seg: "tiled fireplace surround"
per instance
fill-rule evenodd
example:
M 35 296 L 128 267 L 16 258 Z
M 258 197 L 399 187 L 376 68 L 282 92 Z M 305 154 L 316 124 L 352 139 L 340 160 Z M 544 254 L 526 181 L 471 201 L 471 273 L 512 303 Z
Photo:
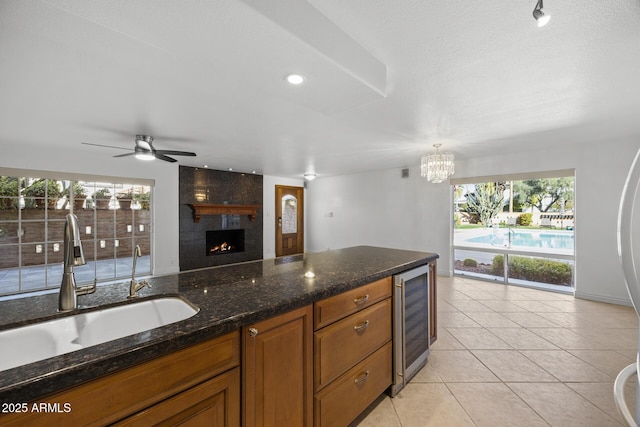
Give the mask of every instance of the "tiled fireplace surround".
M 179 247 L 181 271 L 240 262 L 263 259 L 263 229 L 262 208 L 258 209 L 255 221 L 250 221 L 248 215 L 202 215 L 199 222 L 194 221 L 193 211 L 189 204 L 197 203 L 243 205 L 263 205 L 263 179 L 261 175 L 237 173 L 208 169 L 180 166 L 179 173 Z M 245 229 L 244 251 L 207 256 L 206 239 L 207 230 Z

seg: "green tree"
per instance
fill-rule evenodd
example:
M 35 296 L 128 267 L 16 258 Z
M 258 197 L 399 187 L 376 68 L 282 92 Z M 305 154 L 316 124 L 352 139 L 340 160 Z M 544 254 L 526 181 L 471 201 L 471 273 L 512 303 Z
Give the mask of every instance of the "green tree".
M 501 212 L 505 203 L 504 194 L 505 186 L 505 182 L 489 182 L 475 185 L 475 191 L 466 195 L 467 203 L 467 212 L 478 215 L 482 224 L 487 225 L 490 223 L 491 219 Z
M 573 190 L 573 183 L 574 179 L 571 177 L 563 177 L 559 178 L 551 178 L 532 180 L 527 180 L 514 182 L 514 192 L 524 205 L 537 208 L 540 212 L 559 211 L 572 207 L 574 195 Z

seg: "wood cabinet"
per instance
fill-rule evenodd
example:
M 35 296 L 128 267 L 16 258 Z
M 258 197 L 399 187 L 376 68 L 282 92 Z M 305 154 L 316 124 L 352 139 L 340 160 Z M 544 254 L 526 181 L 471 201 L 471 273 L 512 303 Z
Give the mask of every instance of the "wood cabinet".
M 315 331 L 314 336 L 314 419 L 316 427 L 325 426 L 347 425 L 352 421 L 392 384 L 392 355 L 391 278 L 389 277 L 314 304 Z
M 71 412 L 0 415 L 0 425 L 17 426 L 84 425 L 88 426 L 107 425 L 131 426 L 144 425 L 267 426 L 327 426 L 348 425 L 385 391 L 392 383 L 393 350 L 392 345 L 392 277 L 387 277 L 315 303 L 245 327 L 240 330 L 111 374 L 39 400 L 46 403 L 70 404 Z M 436 264 L 434 260 L 429 266 L 429 336 L 431 344 L 437 339 Z
M 242 422 L 244 426 L 262 426 L 291 427 L 313 426 L 313 315 L 312 306 L 310 305 L 255 324 L 242 329 L 243 352 L 242 357 L 243 381 L 242 393 L 243 397 Z
M 173 425 L 207 419 L 206 425 L 214 425 L 222 419 L 227 426 L 239 426 L 240 400 L 238 381 L 238 367 L 240 361 L 239 335 L 237 331 L 117 372 L 44 398 L 38 402 L 69 404 L 70 412 L 44 413 L 32 412 L 0 416 L 0 424 L 4 426 L 32 426 L 73 425 L 96 426 L 122 422 L 126 425 L 148 425 L 147 421 L 127 423 L 126 418 L 133 415 L 136 419 L 145 420 L 149 419 L 158 425 L 165 419 L 170 420 Z

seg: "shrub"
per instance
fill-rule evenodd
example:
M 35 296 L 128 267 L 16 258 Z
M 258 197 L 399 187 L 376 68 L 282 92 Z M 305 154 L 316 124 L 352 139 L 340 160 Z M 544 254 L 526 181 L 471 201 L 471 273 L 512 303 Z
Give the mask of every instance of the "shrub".
M 567 286 L 571 286 L 572 276 L 572 269 L 569 263 L 541 258 L 531 258 L 527 257 L 511 256 L 509 259 L 509 277 L 516 279 Z M 504 259 L 502 255 L 496 255 L 493 259 L 491 270 L 492 274 L 502 276 L 504 273 Z
M 4 176 L 0 176 L 0 196 L 14 197 L 18 197 L 19 193 L 19 182 L 17 177 Z
M 518 216 L 517 220 L 517 224 L 523 226 L 530 226 L 532 223 L 532 214 L 530 213 L 523 213 Z
M 61 194 L 60 188 L 57 182 L 53 180 L 47 179 L 39 179 L 34 182 L 30 185 L 26 187 L 24 191 L 24 195 L 28 197 L 44 197 L 46 196 L 51 199 L 56 199 Z
M 139 194 L 137 192 L 134 196 L 134 200 L 138 202 L 143 210 L 149 210 L 150 208 L 150 192 L 145 192 L 147 193 L 143 193 Z
M 93 196 L 94 199 L 109 199 L 111 196 L 110 190 L 107 188 L 101 188 L 96 191 Z
M 19 192 L 19 182 L 17 177 L 0 176 L 0 209 L 16 208 L 18 206 L 14 206 L 18 196 Z
M 497 255 L 492 259 L 491 274 L 494 275 L 499 276 L 503 276 L 504 272 L 504 259 L 503 255 Z
M 24 194 L 27 198 L 25 201 L 25 208 L 44 208 L 46 202 L 49 206 L 49 208 L 54 209 L 58 198 L 61 192 L 59 185 L 56 181 L 48 179 L 37 179 L 24 189 Z
M 478 264 L 476 260 L 475 259 L 467 258 L 463 260 L 463 266 L 466 267 L 472 267 L 474 268 L 478 266 Z

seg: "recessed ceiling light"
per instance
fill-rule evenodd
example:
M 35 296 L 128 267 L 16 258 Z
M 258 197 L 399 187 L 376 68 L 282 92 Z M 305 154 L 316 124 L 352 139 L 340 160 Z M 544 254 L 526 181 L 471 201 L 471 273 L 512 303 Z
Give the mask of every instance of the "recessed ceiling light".
M 305 77 L 299 74 L 290 74 L 285 77 L 287 82 L 293 85 L 299 85 L 305 82 Z
M 304 178 L 310 181 L 316 178 L 316 174 L 310 173 L 305 173 L 304 176 Z
M 233 171 L 233 168 L 229 167 L 228 170 L 229 171 Z
M 204 164 L 206 165 L 203 165 L 204 168 L 208 168 L 208 165 Z

